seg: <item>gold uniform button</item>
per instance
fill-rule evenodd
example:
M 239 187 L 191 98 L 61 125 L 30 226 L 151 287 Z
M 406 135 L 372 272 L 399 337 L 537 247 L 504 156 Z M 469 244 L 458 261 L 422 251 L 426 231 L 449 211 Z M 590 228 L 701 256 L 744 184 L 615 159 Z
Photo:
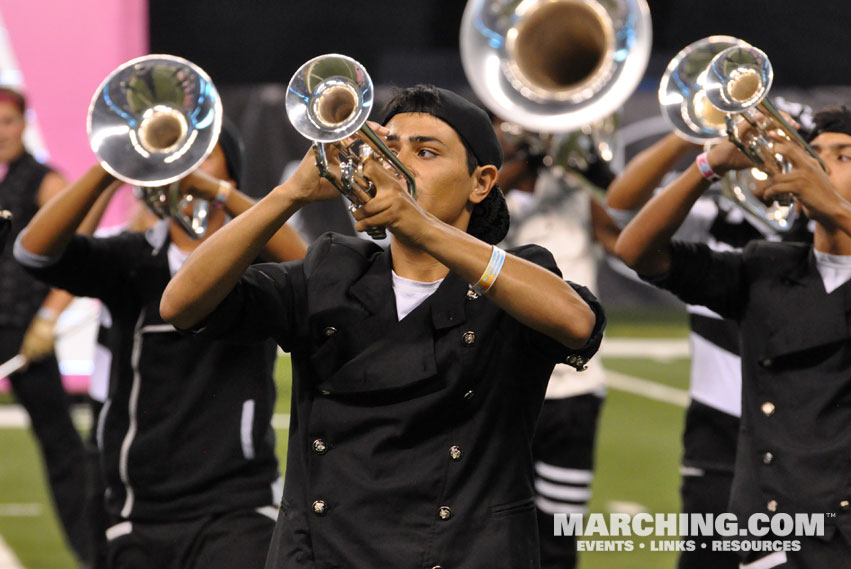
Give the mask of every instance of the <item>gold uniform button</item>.
M 322 500 L 315 500 L 312 505 L 313 512 L 318 516 L 324 516 L 327 512 L 327 507 L 326 503 Z
M 850 500 L 842 500 L 840 503 L 840 509 L 844 511 L 848 511 L 851 507 L 851 502 L 848 501 Z
M 774 458 L 773 453 L 769 452 L 767 452 L 763 454 L 763 463 L 767 465 L 771 464 L 772 463 Z
M 774 414 L 775 410 L 775 405 L 771 402 L 770 401 L 762 404 L 761 409 L 763 413 L 767 416 L 770 416 Z
M 452 446 L 449 451 L 450 457 L 453 461 L 458 461 L 462 458 L 463 454 L 462 450 L 457 446 Z
M 469 400 L 471 399 L 475 396 L 475 392 L 473 390 L 469 390 L 463 395 L 464 399 Z
M 468 331 L 463 334 L 463 340 L 464 344 L 469 345 L 467 346 L 475 344 L 476 340 L 476 336 L 475 332 L 471 331 Z
M 438 511 L 438 515 L 441 520 L 449 520 L 452 516 L 452 509 L 448 506 L 441 506 Z
M 778 507 L 778 502 L 775 500 L 770 500 L 767 504 L 766 508 L 767 507 L 768 511 L 772 512 L 772 513 L 777 511 Z
M 323 331 L 323 334 L 327 337 L 329 337 L 337 333 L 338 331 L 335 327 L 331 326 L 327 326 Z
M 312 447 L 315 453 L 321 455 L 327 453 L 327 444 L 321 439 L 317 439 L 313 441 Z

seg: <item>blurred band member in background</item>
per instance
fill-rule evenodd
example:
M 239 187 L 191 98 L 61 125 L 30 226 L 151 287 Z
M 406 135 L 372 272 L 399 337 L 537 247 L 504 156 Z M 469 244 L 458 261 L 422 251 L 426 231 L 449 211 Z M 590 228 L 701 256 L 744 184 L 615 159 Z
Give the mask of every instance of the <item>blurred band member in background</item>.
M 269 341 L 248 346 L 182 335 L 159 317 L 160 296 L 169 280 L 201 241 L 192 239 L 173 218 L 162 220 L 145 233 L 128 232 L 112 237 L 96 238 L 73 234 L 77 225 L 101 194 L 116 181 L 97 165 L 47 204 L 15 242 L 15 257 L 37 277 L 79 294 L 100 299 L 109 310 L 112 323 L 106 343 L 112 355 L 109 396 L 99 417 L 98 434 L 106 486 L 106 507 L 111 523 L 107 530 L 109 566 L 114 569 L 203 567 L 208 568 L 263 567 L 281 492 L 271 419 L 275 398 L 273 371 L 276 349 Z M 242 162 L 240 141 L 234 128 L 225 125 L 215 148 L 201 166 L 181 181 L 182 188 L 221 206 L 210 209 L 206 237 L 220 229 L 228 219 L 253 203 L 237 190 Z M 272 260 L 289 260 L 304 254 L 304 243 L 286 227 L 258 247 L 258 254 Z
M 612 177 L 601 174 L 592 182 L 580 174 L 545 167 L 541 158 L 525 140 L 532 133 L 514 137 L 509 135 L 501 120 L 495 118 L 494 125 L 506 157 L 499 174 L 500 186 L 506 189 L 506 199 L 511 217 L 511 226 L 505 242 L 509 247 L 525 243 L 535 243 L 549 249 L 566 279 L 584 283 L 596 291 L 599 253 L 595 245 L 599 242 L 607 251 L 613 251 L 619 230 L 593 193 L 599 184 L 606 188 Z M 605 370 L 599 361 L 581 373 L 567 364 L 557 364 L 551 375 L 532 446 L 535 475 L 535 486 L 542 569 L 569 569 L 577 566 L 576 536 L 554 535 L 554 514 L 586 514 L 593 480 L 594 452 L 598 420 L 605 393 Z
M 41 451 L 54 505 L 66 537 L 78 560 L 84 563 L 90 563 L 90 555 L 85 510 L 86 466 L 83 443 L 71 420 L 68 397 L 63 387 L 57 360 L 54 353 L 54 329 L 57 319 L 73 297 L 64 291 L 54 290 L 30 276 L 13 259 L 11 246 L 0 247 L 0 364 L 20 354 L 27 358 L 27 365 L 9 377 L 16 398 L 26 410 Z M 26 103 L 23 94 L 8 88 L 0 88 L 0 209 L 9 211 L 12 218 L 8 241 L 13 240 L 42 206 L 61 191 L 65 184 L 63 177 L 49 167 L 38 162 L 24 147 L 23 136 L 26 125 Z

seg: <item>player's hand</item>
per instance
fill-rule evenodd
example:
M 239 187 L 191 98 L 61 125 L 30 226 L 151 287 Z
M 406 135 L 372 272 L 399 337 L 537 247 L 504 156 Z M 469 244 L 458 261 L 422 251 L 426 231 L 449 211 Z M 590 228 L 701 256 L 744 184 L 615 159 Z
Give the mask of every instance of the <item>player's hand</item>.
M 23 338 L 19 353 L 26 357 L 30 361 L 38 361 L 48 356 L 54 352 L 55 334 L 55 320 L 38 316 L 36 316 L 30 324 Z

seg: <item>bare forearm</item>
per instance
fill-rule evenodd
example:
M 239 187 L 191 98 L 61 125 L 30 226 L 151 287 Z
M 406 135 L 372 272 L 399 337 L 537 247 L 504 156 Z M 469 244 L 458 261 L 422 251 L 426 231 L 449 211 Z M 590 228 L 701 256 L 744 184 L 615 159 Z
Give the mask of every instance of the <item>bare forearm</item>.
M 275 189 L 263 199 L 212 235 L 192 254 L 168 285 L 163 295 L 160 308 L 162 317 L 179 328 L 190 328 L 206 318 L 234 287 L 250 264 L 258 257 L 266 244 L 296 210 L 298 206 L 283 192 Z
M 591 335 L 595 324 L 595 316 L 592 310 L 571 287 L 555 274 L 535 264 L 512 255 L 507 255 L 499 276 L 488 292 L 488 297 L 520 322 L 572 348 L 582 347 Z M 420 245 L 423 249 L 469 283 L 476 283 L 488 265 L 493 247 L 458 229 L 435 221 Z
M 99 166 L 95 166 L 44 205 L 33 218 L 21 234 L 21 245 L 29 252 L 37 255 L 54 256 L 61 254 L 87 214 L 102 193 L 115 179 Z
M 268 261 L 277 262 L 301 259 L 305 256 L 307 248 L 305 242 L 293 228 L 285 224 L 271 237 L 261 253 L 262 258 Z M 223 206 L 232 217 L 236 217 L 248 211 L 256 202 L 251 198 L 235 188 L 229 194 Z
M 607 205 L 613 209 L 630 210 L 637 210 L 651 198 L 655 189 L 659 187 L 665 174 L 673 169 L 679 161 L 696 147 L 692 144 L 671 133 L 634 157 L 626 166 L 622 172 L 610 185 L 606 193 Z
M 113 180 L 100 195 L 89 210 L 84 219 L 77 228 L 77 233 L 88 235 L 94 234 L 110 202 L 116 191 L 123 183 L 118 180 Z
M 673 235 L 685 219 L 694 203 L 707 188 L 709 184 L 701 175 L 696 165 L 691 165 L 681 176 L 650 200 L 621 232 L 615 247 L 615 253 L 629 266 L 642 275 L 656 275 L 665 273 L 670 265 L 670 256 L 668 246 Z

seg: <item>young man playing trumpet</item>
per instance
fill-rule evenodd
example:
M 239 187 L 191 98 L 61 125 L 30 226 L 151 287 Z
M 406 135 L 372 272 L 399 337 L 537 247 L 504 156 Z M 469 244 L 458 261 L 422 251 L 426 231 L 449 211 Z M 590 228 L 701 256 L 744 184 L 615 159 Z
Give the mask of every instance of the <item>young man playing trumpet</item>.
M 246 346 L 183 335 L 159 318 L 159 300 L 169 279 L 200 241 L 191 238 L 174 218 L 163 219 L 146 233 L 126 232 L 114 237 L 94 238 L 73 233 L 92 205 L 118 181 L 97 165 L 43 207 L 15 243 L 15 257 L 37 277 L 79 295 L 97 298 L 108 308 L 112 322 L 108 344 L 112 354 L 109 395 L 99 418 L 98 437 L 106 486 L 106 508 L 112 525 L 107 529 L 109 568 L 130 569 L 202 567 L 206 569 L 260 568 L 264 563 L 280 493 L 280 479 L 270 423 L 276 394 L 272 375 L 276 349 L 268 342 Z M 253 203 L 237 190 L 242 158 L 237 132 L 226 124 L 213 151 L 200 166 L 181 181 L 183 189 L 220 206 L 210 209 L 206 238 Z M 271 260 L 289 260 L 303 256 L 303 243 L 288 227 L 283 229 L 258 248 L 258 255 Z
M 809 141 L 827 167 L 827 172 L 800 147 L 778 136 L 774 141 L 776 150 L 791 160 L 795 168 L 789 173 L 771 175 L 759 191 L 763 199 L 770 201 L 791 193 L 815 223 L 814 244 L 753 241 L 740 252 L 711 252 L 706 245 L 671 241 L 671 237 L 710 182 L 728 170 L 753 166 L 729 141 L 715 146 L 648 203 L 621 233 L 616 248 L 618 255 L 648 281 L 673 292 L 688 304 L 699 304 L 738 322 L 741 333 L 742 385 L 741 421 L 730 507 L 742 529 L 751 515 L 808 514 L 824 517 L 824 531 L 811 535 L 743 537 L 737 539 L 770 543 L 773 548 L 745 554 L 745 561 L 759 567 L 844 567 L 851 552 L 851 505 L 848 482 L 851 478 L 851 439 L 849 401 L 851 356 L 851 230 L 851 113 L 845 108 L 818 112 Z M 799 541 L 799 550 L 784 551 L 783 541 Z
M 294 372 L 292 415 L 284 496 L 267 568 L 345 567 L 350 568 L 399 567 L 535 568 L 539 566 L 530 452 L 532 433 L 554 363 L 567 360 L 579 365 L 597 350 L 604 323 L 601 307 L 585 289 L 562 281 L 549 253 L 533 245 L 506 252 L 491 245 L 503 237 L 508 224 L 503 198 L 495 184 L 503 153 L 485 113 L 456 94 L 421 85 L 402 92 L 392 101 L 379 133 L 415 177 L 417 200 L 376 160 L 368 160 L 363 170 L 378 192 L 355 213 L 358 229 L 382 225 L 393 235 L 387 252 L 367 241 L 327 234 L 314 243 L 303 262 L 247 268 L 262 242 L 302 205 L 334 195 L 334 190 L 318 177 L 312 155 L 308 155 L 291 178 L 196 251 L 168 287 L 161 306 L 163 316 L 180 328 L 203 327 L 205 335 L 256 341 L 271 337 L 292 353 Z

